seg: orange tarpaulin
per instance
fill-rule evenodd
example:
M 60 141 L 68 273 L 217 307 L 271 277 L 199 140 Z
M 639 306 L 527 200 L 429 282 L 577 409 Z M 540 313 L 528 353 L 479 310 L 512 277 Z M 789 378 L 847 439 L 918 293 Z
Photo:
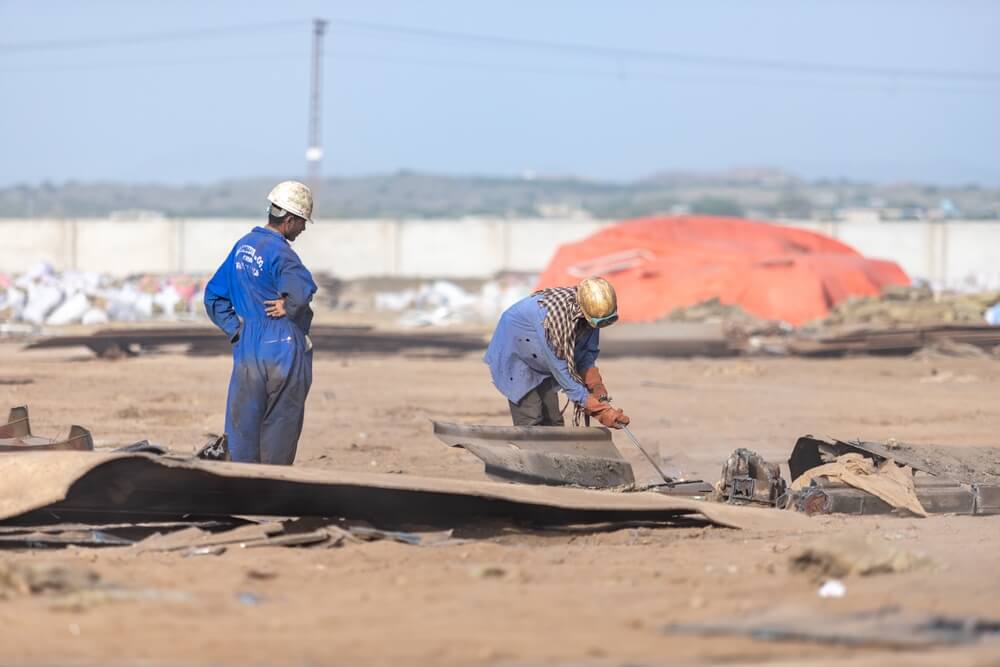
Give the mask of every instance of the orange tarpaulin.
M 876 295 L 887 285 L 908 285 L 911 280 L 895 262 L 866 258 L 846 244 L 818 233 L 758 221 L 706 216 L 675 216 L 646 218 L 623 222 L 604 229 L 576 243 L 561 246 L 539 279 L 538 288 L 573 284 L 585 276 L 603 276 L 612 282 L 618 292 L 621 321 L 655 321 L 675 310 L 717 297 L 723 304 L 738 305 L 755 316 L 799 325 L 827 315 L 831 307 L 851 296 Z

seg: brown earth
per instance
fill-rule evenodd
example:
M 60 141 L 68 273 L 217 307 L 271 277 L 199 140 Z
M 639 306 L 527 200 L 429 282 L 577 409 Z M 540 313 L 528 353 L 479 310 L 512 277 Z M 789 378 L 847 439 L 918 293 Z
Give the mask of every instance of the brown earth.
M 90 570 L 137 593 L 138 600 L 90 600 L 68 605 L 48 596 L 13 595 L 0 602 L 0 656 L 5 664 L 275 665 L 280 664 L 802 664 L 997 664 L 1000 644 L 907 653 L 742 639 L 666 636 L 659 629 L 669 623 L 723 620 L 787 608 L 809 618 L 896 605 L 910 611 L 1000 617 L 1000 517 L 937 516 L 929 519 L 823 517 L 811 519 L 813 528 L 789 534 L 709 528 L 633 528 L 590 534 L 506 533 L 460 544 L 424 548 L 379 542 L 322 550 L 272 548 L 193 558 L 119 548 L 0 552 L 0 568 L 13 563 L 57 563 Z M 757 359 L 700 360 L 618 359 L 601 364 L 608 386 L 646 446 L 713 482 L 726 456 L 736 447 L 748 447 L 775 461 L 785 459 L 799 434 L 959 445 L 1000 445 L 1000 362 L 976 359 L 857 358 L 841 360 Z M 318 356 L 297 465 L 481 479 L 483 466 L 468 453 L 443 446 L 431 435 L 429 418 L 502 425 L 507 409 L 475 354 L 460 359 Z M 120 445 L 146 438 L 186 452 L 203 443 L 205 432 L 221 431 L 230 359 L 166 354 L 114 361 L 98 360 L 83 349 L 26 353 L 9 343 L 0 344 L 0 407 L 29 404 L 35 433 L 55 436 L 72 422 L 90 426 L 100 446 Z M 850 531 L 862 531 L 931 560 L 932 565 L 909 572 L 845 579 L 845 598 L 821 599 L 815 578 L 789 570 L 790 556 L 805 544 Z M 615 439 L 640 476 L 653 476 L 624 438 Z

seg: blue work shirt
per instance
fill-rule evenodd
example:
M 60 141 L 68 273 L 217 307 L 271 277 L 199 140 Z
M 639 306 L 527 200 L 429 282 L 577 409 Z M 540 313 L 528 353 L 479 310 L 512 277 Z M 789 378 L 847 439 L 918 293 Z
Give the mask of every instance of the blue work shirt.
M 543 323 L 548 309 L 539 303 L 540 295 L 531 295 L 514 304 L 502 314 L 483 360 L 489 365 L 494 385 L 512 402 L 518 403 L 527 393 L 552 376 L 573 402 L 583 404 L 589 394 L 587 387 L 572 378 L 566 360 L 558 358 L 546 338 Z M 575 361 L 578 374 L 595 365 L 599 350 L 599 329 L 588 327 L 580 332 L 575 347 Z
M 274 333 L 281 334 L 283 330 L 295 325 L 287 332 L 300 340 L 309 333 L 313 315 L 309 302 L 318 288 L 312 277 L 288 242 L 278 231 L 256 226 L 252 231 L 240 239 L 207 285 L 205 291 L 205 306 L 210 319 L 234 342 L 245 326 L 275 328 Z M 285 308 L 288 317 L 270 318 L 266 315 L 264 301 L 274 300 L 286 296 Z

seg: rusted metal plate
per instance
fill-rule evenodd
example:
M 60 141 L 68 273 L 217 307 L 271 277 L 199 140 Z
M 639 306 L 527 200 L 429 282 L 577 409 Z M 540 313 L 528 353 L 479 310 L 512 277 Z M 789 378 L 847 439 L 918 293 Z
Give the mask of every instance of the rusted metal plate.
M 846 441 L 805 436 L 798 439 L 788 462 L 792 480 L 796 479 L 804 472 L 823 463 L 823 456 L 834 457 L 853 451 L 877 460 L 892 459 L 901 465 L 966 484 L 979 483 L 993 485 L 1000 484 L 1000 448 L 932 445 L 918 445 L 902 443 L 886 444 L 858 440 Z
M 0 425 L 0 452 L 47 451 L 72 450 L 79 451 L 90 451 L 94 449 L 93 440 L 89 431 L 81 426 L 73 425 L 70 429 L 68 436 L 63 440 L 35 436 L 31 432 L 27 406 L 19 406 L 11 409 L 7 424 Z
M 601 427 L 514 427 L 479 425 L 466 425 L 434 421 L 434 434 L 448 446 L 465 448 L 484 462 L 486 474 L 493 480 L 552 485 L 574 485 L 593 488 L 610 488 L 633 484 L 635 480 L 631 466 L 616 449 L 609 429 Z

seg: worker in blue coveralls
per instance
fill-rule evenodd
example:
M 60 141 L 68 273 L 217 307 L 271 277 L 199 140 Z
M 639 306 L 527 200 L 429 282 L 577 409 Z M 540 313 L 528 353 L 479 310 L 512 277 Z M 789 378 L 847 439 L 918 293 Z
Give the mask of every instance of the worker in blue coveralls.
M 226 259 L 206 286 L 205 305 L 208 315 L 233 343 L 234 365 L 228 392 L 225 428 L 232 461 L 289 465 L 293 463 L 303 423 L 305 402 L 312 381 L 312 345 L 308 336 L 313 315 L 310 304 L 317 287 L 311 275 L 290 245 L 304 230 L 313 210 L 312 193 L 305 184 L 285 180 L 269 193 L 269 216 L 267 227 L 256 227 L 237 242 Z
M 616 294 L 611 284 L 603 278 L 586 278 L 578 286 L 543 289 L 513 305 L 502 314 L 484 358 L 490 369 L 494 385 L 507 398 L 514 426 L 563 426 L 565 422 L 559 407 L 558 393 L 561 388 L 575 405 L 574 424 L 578 424 L 581 415 L 594 416 L 604 426 L 617 429 L 630 422 L 622 410 L 612 407 L 600 372 L 596 365 L 599 349 L 599 333 L 601 328 L 611 325 L 618 319 Z

